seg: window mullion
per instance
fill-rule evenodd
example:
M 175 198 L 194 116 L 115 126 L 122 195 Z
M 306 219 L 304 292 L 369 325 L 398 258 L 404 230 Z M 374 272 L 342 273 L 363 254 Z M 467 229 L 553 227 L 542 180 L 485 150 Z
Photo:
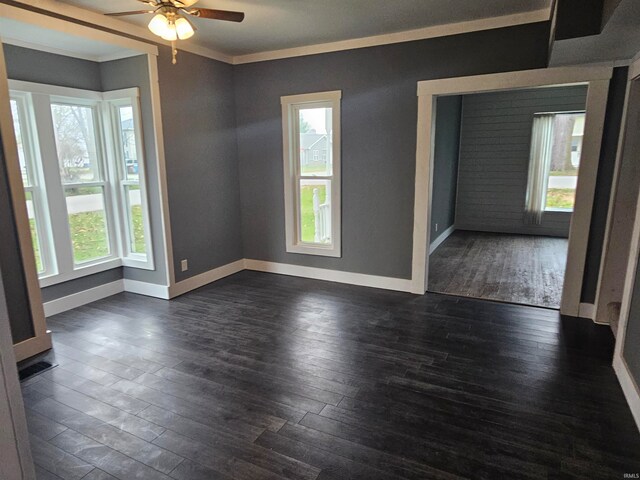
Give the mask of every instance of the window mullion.
M 49 96 L 41 94 L 33 94 L 32 99 L 37 134 L 39 142 L 44 184 L 47 194 L 47 210 L 49 215 L 52 238 L 50 240 L 53 247 L 53 253 L 56 259 L 57 273 L 67 273 L 73 271 L 74 265 L 73 260 L 71 236 L 68 224 L 66 202 L 59 172 L 55 135 Z

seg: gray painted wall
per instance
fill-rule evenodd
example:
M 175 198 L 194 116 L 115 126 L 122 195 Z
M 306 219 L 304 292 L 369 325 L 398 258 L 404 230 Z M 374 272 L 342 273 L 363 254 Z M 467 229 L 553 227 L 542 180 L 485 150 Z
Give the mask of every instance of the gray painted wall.
M 178 66 L 171 65 L 170 49 L 162 47 L 158 61 L 168 183 L 170 212 L 176 279 L 178 281 L 243 258 L 240 205 L 233 80 L 233 66 L 180 51 Z M 188 260 L 189 270 L 181 273 L 180 262 L 183 258 Z
M 138 87 L 140 94 L 140 104 L 144 142 L 144 152 L 151 227 L 152 235 L 155 270 L 147 270 L 123 267 L 124 278 L 156 284 L 166 285 L 166 262 L 163 243 L 162 213 L 158 175 L 158 162 L 154 135 L 152 102 L 150 86 L 148 63 L 146 55 L 143 55 L 124 59 L 100 63 L 99 65 L 101 76 L 102 91 L 107 91 Z
M 410 278 L 411 267 L 417 112 L 416 82 L 420 80 L 544 67 L 547 59 L 548 24 L 541 23 L 399 44 L 235 66 L 235 73 L 243 237 L 246 258 L 310 266 L 400 278 Z M 342 259 L 285 253 L 281 115 L 280 96 L 342 89 Z
M 628 67 L 615 68 L 610 85 L 598 171 L 587 253 L 587 258 L 583 280 L 582 302 L 594 304 L 597 287 L 609 206 L 616 158 L 626 91 Z
M 536 234 L 568 237 L 571 214 L 564 212 L 545 212 L 542 225 L 525 225 L 523 221 L 533 118 L 534 113 L 585 110 L 587 86 L 566 87 L 522 90 L 470 95 L 464 96 L 461 136 L 456 218 L 455 222 L 458 229 L 511 233 Z
M 430 239 L 432 243 L 450 227 L 454 225 L 455 219 L 459 150 L 462 112 L 462 96 L 450 96 L 437 98 L 434 164 L 432 198 L 431 227 Z
M 123 279 L 122 267 L 116 268 L 53 285 L 45 288 L 41 288 L 43 302 L 47 302 L 86 290 Z
M 74 88 L 101 91 L 102 87 L 99 64 L 95 62 L 9 45 L 3 43 L 8 76 L 11 79 Z
M 637 385 L 640 385 L 640 261 L 637 266 L 635 281 L 630 307 L 629 316 L 626 331 L 625 341 L 623 351 L 623 356 Z

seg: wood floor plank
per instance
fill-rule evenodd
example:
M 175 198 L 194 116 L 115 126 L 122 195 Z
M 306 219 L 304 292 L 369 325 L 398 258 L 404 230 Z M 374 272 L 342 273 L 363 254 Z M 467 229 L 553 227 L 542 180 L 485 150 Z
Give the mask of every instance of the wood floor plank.
M 457 230 L 450 236 L 430 255 L 429 282 L 429 290 L 434 292 L 552 308 L 559 309 L 565 272 L 568 240 L 562 238 L 465 231 Z
M 640 470 L 640 437 L 611 364 L 614 344 L 610 329 L 547 309 L 437 294 L 420 296 L 255 272 L 242 272 L 169 301 L 125 293 L 49 318 L 55 346 L 46 357 L 60 366 L 26 381 L 22 386 L 40 478 L 78 478 L 82 473 L 88 480 L 172 479 L 365 480 L 437 480 L 517 478 L 534 479 L 608 479 Z M 525 247 L 510 249 L 509 241 L 501 238 L 481 251 L 495 258 L 496 271 L 485 265 L 476 271 L 460 265 L 460 275 L 443 276 L 443 283 L 470 291 L 479 283 L 487 296 L 508 292 L 547 303 L 563 259 L 561 253 L 546 251 L 544 239 L 529 238 Z M 508 262 L 524 262 L 526 249 L 539 251 L 541 262 L 530 272 Z M 481 241 L 450 238 L 479 261 Z M 506 272 L 517 280 L 505 289 L 498 278 Z M 533 274 L 544 284 L 542 295 L 531 288 Z

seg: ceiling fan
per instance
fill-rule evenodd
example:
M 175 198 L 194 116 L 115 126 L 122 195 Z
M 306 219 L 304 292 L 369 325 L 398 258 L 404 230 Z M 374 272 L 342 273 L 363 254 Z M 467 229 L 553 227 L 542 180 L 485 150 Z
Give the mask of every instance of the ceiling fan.
M 175 41 L 180 40 L 186 40 L 194 35 L 196 28 L 188 17 L 190 16 L 202 18 L 235 22 L 243 22 L 245 14 L 241 12 L 203 8 L 192 8 L 199 0 L 137 0 L 141 3 L 147 4 L 150 8 L 143 10 L 109 13 L 105 15 L 117 17 L 142 14 L 155 13 L 148 26 L 152 33 L 172 43 L 173 63 L 176 64 L 176 54 Z

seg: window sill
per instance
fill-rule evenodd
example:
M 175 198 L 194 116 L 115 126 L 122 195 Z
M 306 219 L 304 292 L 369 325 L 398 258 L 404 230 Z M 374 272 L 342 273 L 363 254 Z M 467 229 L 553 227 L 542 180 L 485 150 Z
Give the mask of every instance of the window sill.
M 573 209 L 571 208 L 547 208 L 546 207 L 545 212 L 566 213 L 573 213 Z
M 303 254 L 319 256 L 336 257 L 338 258 L 341 257 L 341 252 L 339 247 L 335 246 L 327 246 L 327 247 L 303 244 L 299 244 L 297 245 L 289 245 L 286 249 L 287 253 Z

